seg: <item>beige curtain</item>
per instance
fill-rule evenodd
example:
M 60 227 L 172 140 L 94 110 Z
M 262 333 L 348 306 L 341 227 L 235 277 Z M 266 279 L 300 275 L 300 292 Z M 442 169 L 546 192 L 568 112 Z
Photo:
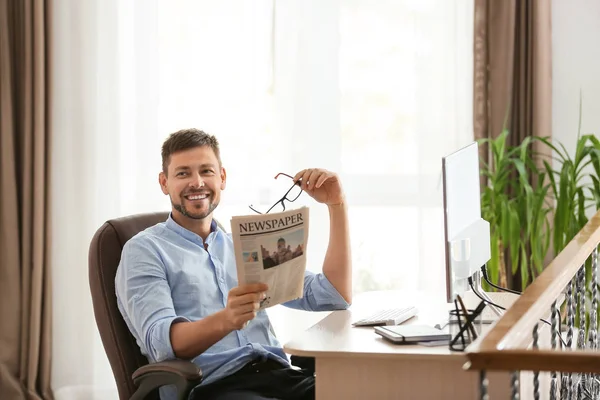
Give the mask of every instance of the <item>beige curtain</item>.
M 552 88 L 551 25 L 551 0 L 475 0 L 474 55 L 474 127 L 475 139 L 499 136 L 504 127 L 509 128 L 511 144 L 519 144 L 527 135 L 542 136 L 551 136 Z
M 51 332 L 51 307 L 48 233 L 49 143 L 48 64 L 49 1 L 39 0 L 0 0 L 0 399 L 51 399 L 50 378 Z

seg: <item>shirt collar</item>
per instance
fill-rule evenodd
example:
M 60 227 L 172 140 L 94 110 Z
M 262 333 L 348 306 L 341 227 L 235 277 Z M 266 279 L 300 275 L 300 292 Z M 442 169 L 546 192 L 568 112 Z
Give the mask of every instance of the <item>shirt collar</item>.
M 169 213 L 169 216 L 166 222 L 166 227 L 184 238 L 192 241 L 196 241 L 200 240 L 202 243 L 202 238 L 195 233 L 183 227 L 176 222 L 172 217 L 172 213 Z M 211 227 L 209 236 L 207 238 L 207 243 L 214 232 L 216 232 L 218 227 L 216 222 L 213 217 L 211 223 Z

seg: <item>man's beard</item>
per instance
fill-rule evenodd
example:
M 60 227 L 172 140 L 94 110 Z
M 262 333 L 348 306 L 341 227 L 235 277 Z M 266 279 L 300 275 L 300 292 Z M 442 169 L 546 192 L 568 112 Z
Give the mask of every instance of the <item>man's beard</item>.
M 208 210 L 200 212 L 194 212 L 189 210 L 183 205 L 183 201 L 179 204 L 174 203 L 171 197 L 171 201 L 173 208 L 180 212 L 183 215 L 192 219 L 200 220 L 204 219 L 210 215 L 214 211 L 218 205 L 218 202 L 209 202 Z M 212 192 L 209 196 L 212 198 Z

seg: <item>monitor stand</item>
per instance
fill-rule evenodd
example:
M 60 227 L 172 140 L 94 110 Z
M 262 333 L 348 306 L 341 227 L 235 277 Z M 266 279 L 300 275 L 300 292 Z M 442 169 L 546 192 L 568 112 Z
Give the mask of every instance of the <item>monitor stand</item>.
M 499 303 L 493 300 L 490 296 L 491 294 L 493 297 L 493 293 L 487 294 L 483 289 L 481 282 L 482 277 L 480 271 L 476 271 L 473 275 L 473 290 L 482 297 L 491 303 L 497 304 Z M 502 310 L 492 304 L 486 304 L 498 318 L 502 315 Z M 501 306 L 506 308 L 504 304 L 499 304 Z M 518 295 L 513 295 L 516 296 Z M 482 299 L 477 299 L 480 300 Z
M 485 292 L 482 287 L 481 282 L 481 272 L 477 271 L 472 275 L 474 283 L 472 291 L 470 287 L 462 293 L 461 296 L 465 305 L 469 309 L 475 309 L 482 300 L 479 296 L 480 296 L 490 302 L 508 309 L 520 295 L 507 292 Z M 482 323 L 486 324 L 490 324 L 498 320 L 504 311 L 492 304 L 487 304 L 482 313 Z M 438 323 L 433 326 L 439 329 L 444 329 L 447 325 L 449 319 L 445 317 Z M 454 303 L 449 303 L 449 307 L 454 307 Z
M 480 296 L 490 302 L 498 305 L 506 309 L 510 308 L 519 295 L 508 292 L 501 291 L 497 292 L 485 292 L 482 287 L 481 282 L 481 272 L 477 271 L 473 276 L 474 281 L 473 290 L 468 290 L 463 296 L 467 308 L 474 309 L 482 301 Z M 482 314 L 482 323 L 494 323 L 503 314 L 503 310 L 491 304 L 488 303 Z

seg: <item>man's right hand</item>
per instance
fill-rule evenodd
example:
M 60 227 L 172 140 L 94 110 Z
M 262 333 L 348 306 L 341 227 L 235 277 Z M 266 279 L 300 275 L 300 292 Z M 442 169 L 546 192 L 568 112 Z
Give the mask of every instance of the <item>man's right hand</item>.
M 256 316 L 260 306 L 260 303 L 266 296 L 267 285 L 263 283 L 253 283 L 238 286 L 230 290 L 227 301 L 227 305 L 224 311 L 227 325 L 229 330 L 236 330 L 243 329 L 247 324 L 251 320 Z
M 229 291 L 226 308 L 199 320 L 191 322 L 179 322 L 171 324 L 170 335 L 171 344 L 176 357 L 184 359 L 193 359 L 204 352 L 232 331 L 242 329 L 255 317 L 268 286 L 262 283 L 256 283 L 238 286 Z

